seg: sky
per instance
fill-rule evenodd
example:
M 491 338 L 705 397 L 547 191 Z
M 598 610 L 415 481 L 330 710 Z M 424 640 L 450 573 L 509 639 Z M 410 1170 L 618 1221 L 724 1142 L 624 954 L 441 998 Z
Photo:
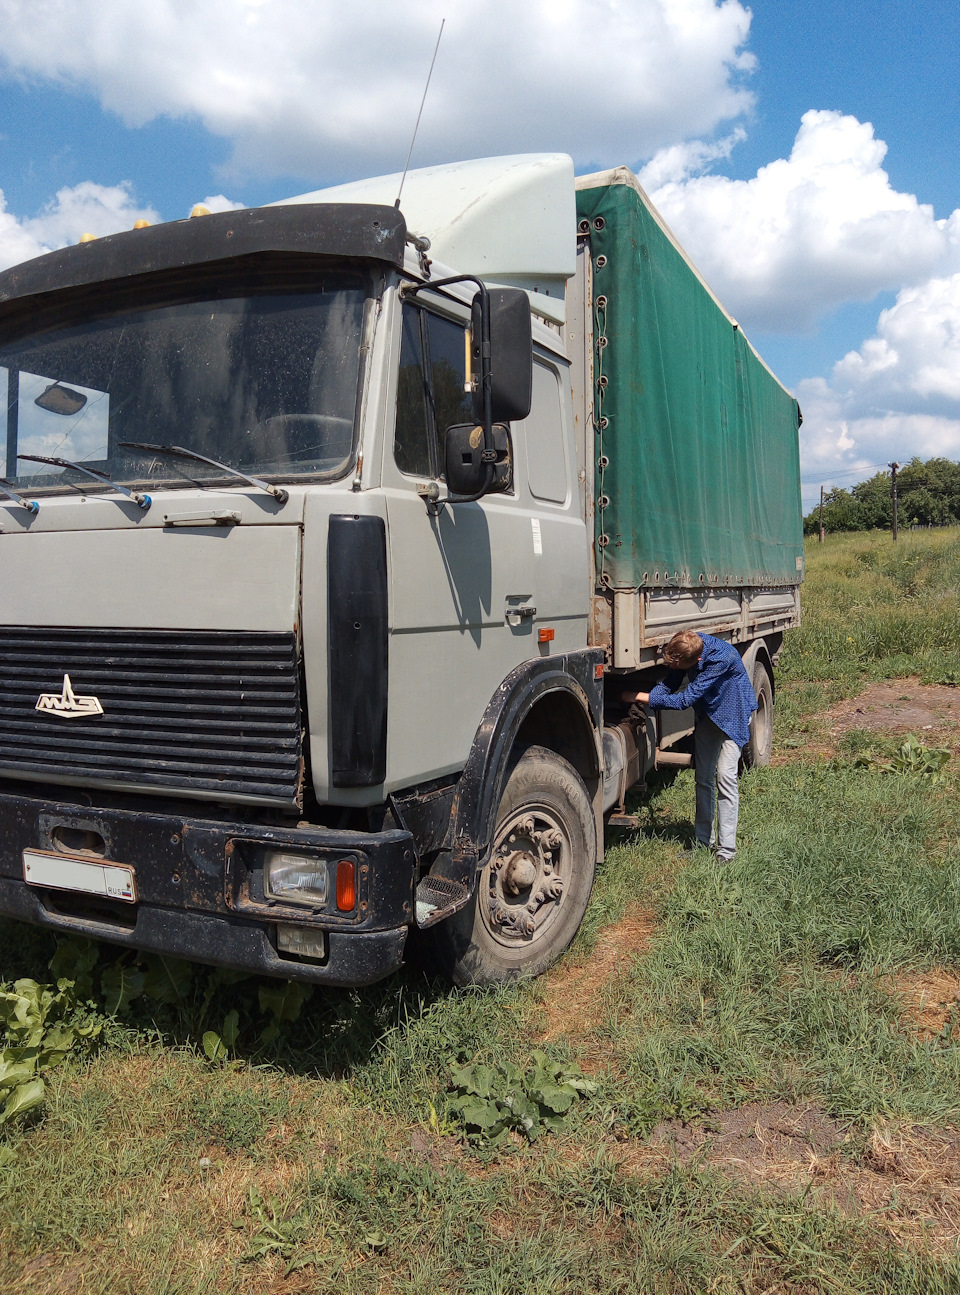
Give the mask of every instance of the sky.
M 957 0 L 875 0 L 867 7 L 827 0 L 509 0 L 364 0 L 151 0 L 0 0 L 0 269 L 92 234 L 130 228 L 136 219 L 181 219 L 200 200 L 217 209 L 262 203 L 331 184 L 402 169 L 441 20 L 447 20 L 412 160 L 414 168 L 465 158 L 533 151 L 568 152 L 579 174 L 623 164 L 633 168 L 703 274 L 764 358 L 802 403 L 801 460 L 805 509 L 819 498 L 820 486 L 849 486 L 892 461 L 960 455 L 960 10 Z

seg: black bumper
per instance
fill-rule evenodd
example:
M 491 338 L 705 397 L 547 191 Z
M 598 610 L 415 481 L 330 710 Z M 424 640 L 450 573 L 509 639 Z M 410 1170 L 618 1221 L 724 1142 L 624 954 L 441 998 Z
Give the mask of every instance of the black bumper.
M 368 985 L 400 967 L 406 936 L 412 920 L 417 858 L 409 832 L 366 833 L 319 828 L 282 828 L 125 808 L 103 808 L 0 791 L 0 913 L 62 932 L 248 972 L 339 986 Z M 335 889 L 324 909 L 277 903 L 263 896 L 262 850 L 294 848 L 328 860 L 334 870 L 339 859 L 355 864 L 356 902 L 350 913 L 337 911 Z M 81 856 L 131 867 L 136 875 L 136 904 L 26 884 L 21 856 L 24 849 L 73 853 L 78 845 L 98 852 Z M 322 961 L 301 959 L 277 950 L 277 926 L 324 934 L 325 953 Z

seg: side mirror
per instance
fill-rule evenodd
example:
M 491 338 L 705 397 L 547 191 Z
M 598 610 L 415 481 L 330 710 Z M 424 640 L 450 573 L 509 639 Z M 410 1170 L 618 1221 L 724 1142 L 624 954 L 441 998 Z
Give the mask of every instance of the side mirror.
M 482 461 L 483 431 L 481 426 L 472 424 L 455 424 L 446 429 L 444 439 L 445 476 L 448 488 L 452 495 L 476 496 L 484 487 L 487 465 Z M 497 458 L 493 468 L 493 478 L 487 493 L 510 491 L 513 482 L 511 444 L 508 427 L 496 423 L 493 428 L 493 439 Z
M 490 367 L 492 382 L 492 421 L 507 422 L 524 419 L 529 415 L 532 396 L 532 341 L 530 303 L 526 291 L 510 288 L 489 288 L 488 292 L 490 315 Z M 481 373 L 480 341 L 481 337 L 481 298 L 478 292 L 472 303 L 473 366 L 475 376 Z M 473 415 L 482 425 L 484 415 L 482 386 L 478 383 L 473 392 Z

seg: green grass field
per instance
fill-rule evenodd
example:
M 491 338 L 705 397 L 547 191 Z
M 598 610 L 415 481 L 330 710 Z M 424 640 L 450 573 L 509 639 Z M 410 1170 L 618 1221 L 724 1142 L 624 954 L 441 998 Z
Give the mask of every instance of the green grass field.
M 895 759 L 902 735 L 851 733 L 833 750 L 823 711 L 875 681 L 912 676 L 953 686 L 960 680 L 960 531 L 902 535 L 840 537 L 809 546 L 802 628 L 791 636 L 780 666 L 775 763 L 742 779 L 741 848 L 731 867 L 680 860 L 694 799 L 690 771 L 654 786 L 638 804 L 640 832 L 611 837 L 587 918 L 573 950 L 546 978 L 498 992 L 455 991 L 412 969 L 368 991 L 303 993 L 280 985 L 130 957 L 107 947 L 60 946 L 42 932 L 4 922 L 0 950 L 9 1044 L 27 1039 L 29 980 L 62 986 L 58 999 L 37 1006 L 33 1042 L 45 1051 L 43 1103 L 0 1126 L 0 1291 L 36 1293 L 443 1292 L 494 1295 L 581 1292 L 947 1292 L 960 1290 L 960 1005 L 921 1029 L 913 990 L 920 984 L 960 985 L 960 755 L 937 764 Z

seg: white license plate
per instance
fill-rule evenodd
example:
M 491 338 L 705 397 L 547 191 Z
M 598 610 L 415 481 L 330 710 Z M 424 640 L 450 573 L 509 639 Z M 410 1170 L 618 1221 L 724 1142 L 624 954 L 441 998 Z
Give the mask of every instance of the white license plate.
M 101 863 L 62 854 L 27 849 L 23 851 L 24 878 L 28 884 L 62 890 L 82 892 L 128 902 L 136 902 L 135 874 L 132 868 L 109 863 Z

